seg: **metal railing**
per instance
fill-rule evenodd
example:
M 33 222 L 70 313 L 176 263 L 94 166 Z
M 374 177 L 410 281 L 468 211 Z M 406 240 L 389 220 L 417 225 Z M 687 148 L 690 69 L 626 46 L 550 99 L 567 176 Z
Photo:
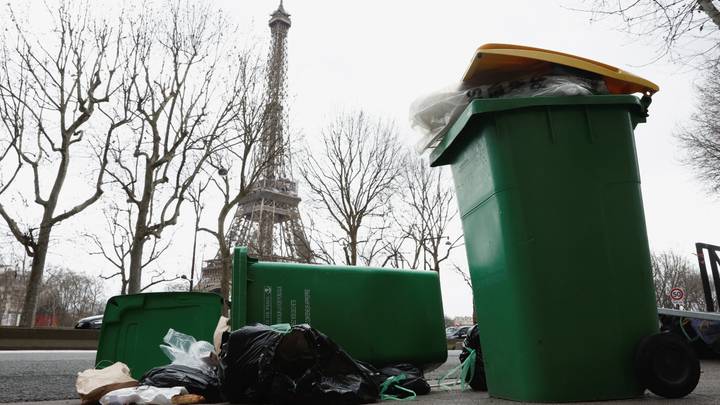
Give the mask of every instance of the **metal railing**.
M 715 312 L 720 305 L 717 299 L 720 299 L 720 255 L 720 246 L 703 243 L 696 243 L 696 248 L 698 261 L 706 305 L 707 312 Z M 706 263 L 706 254 L 709 261 L 715 295 L 713 296 L 710 280 Z

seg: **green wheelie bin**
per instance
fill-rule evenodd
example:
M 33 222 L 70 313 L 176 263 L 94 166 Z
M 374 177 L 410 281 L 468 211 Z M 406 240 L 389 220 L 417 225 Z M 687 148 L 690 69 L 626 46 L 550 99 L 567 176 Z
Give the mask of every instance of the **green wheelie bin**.
M 632 95 L 595 95 L 472 100 L 430 156 L 432 166 L 451 165 L 464 233 L 488 388 L 491 396 L 521 401 L 556 402 L 617 399 L 640 396 L 646 387 L 637 377 L 636 349 L 641 340 L 659 332 L 633 129 L 647 118 L 646 104 Z
M 273 262 L 262 262 L 248 256 L 247 247 L 238 247 L 234 249 L 231 303 L 231 322 L 233 330 L 252 323 L 277 324 L 283 323 L 298 324 L 307 323 L 328 336 L 355 358 L 379 366 L 401 363 L 411 363 L 427 370 L 446 362 L 447 355 L 442 302 L 438 273 L 432 271 Z

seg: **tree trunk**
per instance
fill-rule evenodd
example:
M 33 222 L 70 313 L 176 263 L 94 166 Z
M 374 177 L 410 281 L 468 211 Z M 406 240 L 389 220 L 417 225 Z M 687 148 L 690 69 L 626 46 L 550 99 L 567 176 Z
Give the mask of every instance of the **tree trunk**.
M 64 141 L 63 146 L 64 150 L 62 156 L 49 197 L 45 203 L 43 215 L 40 224 L 37 243 L 34 248 L 33 253 L 33 258 L 21 316 L 20 326 L 25 327 L 33 327 L 35 323 L 35 317 L 39 292 L 43 277 L 45 264 L 50 237 L 53 225 L 53 217 L 64 182 L 67 172 L 69 161 L 68 147 Z M 35 178 L 36 185 L 39 180 Z M 39 198 L 39 194 L 35 196 Z
M 228 305 L 230 294 L 231 273 L 232 269 L 232 260 L 231 253 L 230 249 L 226 247 L 222 247 L 220 251 L 222 263 L 221 284 L 221 294 L 223 298 L 223 315 L 228 317 L 229 310 L 228 312 L 229 306 Z M 241 305 L 241 303 L 234 303 L 237 305 Z
M 220 285 L 221 293 L 224 302 L 223 307 L 223 315 L 228 317 L 228 305 L 230 294 L 230 289 L 232 266 L 232 253 L 225 236 L 224 224 L 230 209 L 230 207 L 226 204 L 221 210 L 218 216 L 217 231 L 216 235 L 219 247 L 219 251 L 221 258 L 221 264 L 222 264 Z
M 139 236 L 138 228 L 144 228 L 144 221 L 142 224 L 139 218 L 136 227 L 136 235 L 134 238 L 130 254 L 130 261 L 128 285 L 127 293 L 132 294 L 141 293 L 142 265 L 142 259 L 144 247 L 144 238 Z
M 715 6 L 711 0 L 698 0 L 697 2 L 701 8 L 716 26 L 720 29 L 720 12 Z
M 349 261 L 348 265 L 354 266 L 357 265 L 357 251 L 358 247 L 357 236 L 357 229 L 351 229 L 349 237 L 350 237 L 349 246 L 350 252 L 349 257 Z
M 24 327 L 34 327 L 35 323 L 35 317 L 39 292 L 42 282 L 50 235 L 51 227 L 45 226 L 40 228 L 37 246 L 35 248 L 31 266 L 31 271 L 29 277 L 19 326 Z
M 135 226 L 134 236 L 130 253 L 130 261 L 128 285 L 128 294 L 135 294 L 141 292 L 142 276 L 142 265 L 144 246 L 147 236 L 147 225 L 148 215 L 154 192 L 153 187 L 153 171 L 151 167 L 151 162 L 146 162 L 146 167 L 144 177 L 143 195 L 138 205 L 138 214 Z

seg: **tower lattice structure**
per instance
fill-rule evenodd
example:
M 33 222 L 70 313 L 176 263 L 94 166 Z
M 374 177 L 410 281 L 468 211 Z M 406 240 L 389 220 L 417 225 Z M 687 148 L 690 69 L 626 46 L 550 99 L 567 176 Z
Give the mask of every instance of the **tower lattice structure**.
M 227 233 L 226 238 L 230 246 L 247 246 L 250 254 L 262 261 L 279 261 L 310 262 L 313 257 L 300 216 L 299 207 L 300 200 L 297 184 L 291 177 L 289 167 L 290 157 L 285 147 L 286 117 L 284 107 L 286 100 L 286 82 L 287 62 L 286 39 L 291 24 L 290 15 L 285 11 L 281 0 L 278 9 L 272 13 L 269 22 L 272 37 L 269 58 L 267 78 L 268 90 L 266 112 L 267 119 L 260 147 L 261 161 L 265 162 L 266 167 L 259 180 L 244 199 L 240 201 Z M 202 290 L 212 291 L 220 288 L 222 264 L 219 254 L 215 258 L 206 262 L 198 288 Z

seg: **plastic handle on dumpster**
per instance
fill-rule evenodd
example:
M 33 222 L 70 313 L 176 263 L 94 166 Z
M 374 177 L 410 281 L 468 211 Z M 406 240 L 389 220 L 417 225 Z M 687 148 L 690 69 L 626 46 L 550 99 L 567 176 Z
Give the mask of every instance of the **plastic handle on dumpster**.
M 639 92 L 647 95 L 651 95 L 659 90 L 658 86 L 654 83 L 613 66 L 589 59 L 556 51 L 518 45 L 489 43 L 479 47 L 463 77 L 463 82 L 478 84 L 490 84 L 516 73 L 542 73 L 550 69 L 551 64 L 563 65 L 599 75 L 603 77 L 610 93 L 615 94 L 630 94 Z

